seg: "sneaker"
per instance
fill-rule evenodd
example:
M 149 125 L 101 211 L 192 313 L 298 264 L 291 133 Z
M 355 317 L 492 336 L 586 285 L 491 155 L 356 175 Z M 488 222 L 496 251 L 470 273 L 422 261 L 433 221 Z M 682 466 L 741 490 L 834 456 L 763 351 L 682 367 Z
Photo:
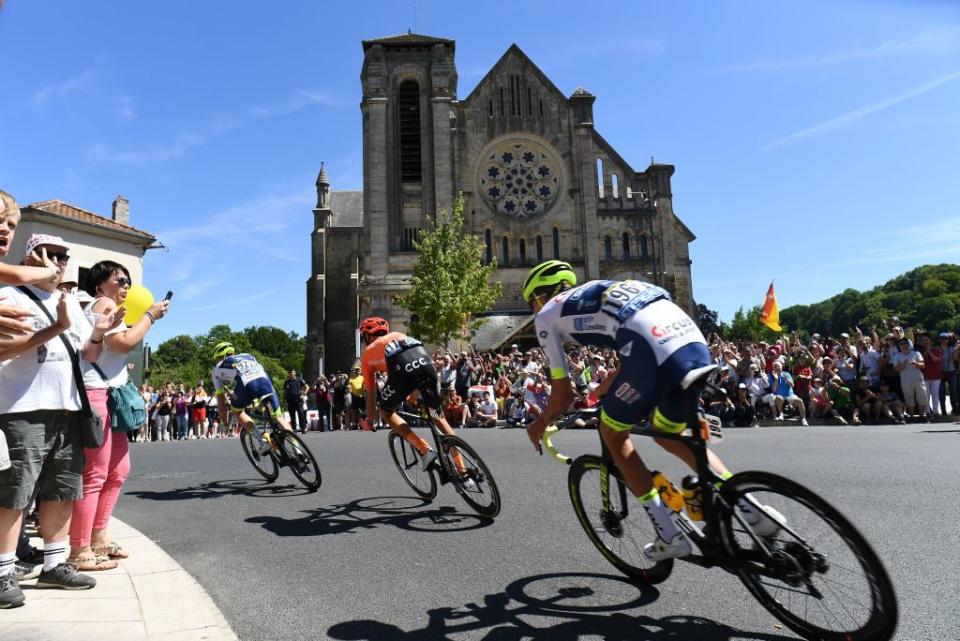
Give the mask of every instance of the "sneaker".
M 42 569 L 42 564 L 38 564 L 17 560 L 15 563 L 15 573 L 20 581 L 33 579 L 38 577 Z
M 753 529 L 757 535 L 767 540 L 772 539 L 786 522 L 786 518 L 774 508 L 767 506 L 755 506 L 754 504 L 741 500 L 738 503 L 745 520 Z
M 805 419 L 801 419 L 801 426 L 809 426 L 809 425 L 808 421 L 804 418 Z
M 0 577 L 0 609 L 8 609 L 22 606 L 25 601 L 24 595 L 19 586 L 19 582 L 15 572 Z
M 437 455 L 436 451 L 429 449 L 427 453 L 422 456 L 421 463 L 421 469 L 425 472 L 436 459 Z
M 50 570 L 41 570 L 35 588 L 54 588 L 72 590 L 82 590 L 92 588 L 96 586 L 96 580 L 91 576 L 78 572 L 76 566 L 70 563 L 64 562 L 59 564 Z
M 836 418 L 838 422 L 842 425 L 848 425 L 847 421 L 841 416 L 838 415 Z
M 649 560 L 653 562 L 658 562 L 670 559 L 678 558 L 689 555 L 692 550 L 691 544 L 683 534 L 677 534 L 670 542 L 666 542 L 658 537 L 655 541 L 644 546 L 643 551 L 644 556 Z
M 782 413 L 778 415 L 775 420 L 778 421 L 785 421 L 785 418 L 783 414 Z

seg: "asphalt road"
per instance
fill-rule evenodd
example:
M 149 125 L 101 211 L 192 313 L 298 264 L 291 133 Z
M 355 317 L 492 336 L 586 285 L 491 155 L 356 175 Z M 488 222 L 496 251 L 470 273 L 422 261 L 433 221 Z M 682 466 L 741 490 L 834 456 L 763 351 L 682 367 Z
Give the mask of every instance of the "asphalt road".
M 475 516 L 452 489 L 444 485 L 432 505 L 423 503 L 402 482 L 388 455 L 386 432 L 310 434 L 306 439 L 320 460 L 325 482 L 318 493 L 304 493 L 286 469 L 275 484 L 265 484 L 246 462 L 236 439 L 133 446 L 133 469 L 116 515 L 154 539 L 206 588 L 242 640 L 340 639 L 390 641 L 485 639 L 502 641 L 526 639 L 737 640 L 797 638 L 757 604 L 736 577 L 679 562 L 667 583 L 640 589 L 623 580 L 589 543 L 576 520 L 566 492 L 566 468 L 534 454 L 523 432 L 515 430 L 470 430 L 464 435 L 490 466 L 503 495 L 504 509 L 494 523 Z M 958 545 L 960 431 L 953 425 L 922 426 L 774 428 L 730 430 L 716 449 L 733 470 L 764 469 L 786 475 L 814 489 L 843 510 L 866 535 L 886 565 L 898 592 L 901 616 L 897 640 L 960 639 L 960 553 Z M 568 431 L 555 442 L 570 455 L 598 451 L 596 432 Z M 684 472 L 677 462 L 643 438 L 643 457 L 678 481 Z

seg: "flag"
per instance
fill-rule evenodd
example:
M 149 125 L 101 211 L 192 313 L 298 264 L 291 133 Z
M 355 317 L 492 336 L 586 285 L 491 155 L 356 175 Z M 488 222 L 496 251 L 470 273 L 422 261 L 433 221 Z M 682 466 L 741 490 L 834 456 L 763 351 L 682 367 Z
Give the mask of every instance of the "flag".
M 775 331 L 781 331 L 781 327 L 779 321 L 779 314 L 778 307 L 774 290 L 773 282 L 771 282 L 766 294 L 765 301 L 760 316 L 760 322 Z

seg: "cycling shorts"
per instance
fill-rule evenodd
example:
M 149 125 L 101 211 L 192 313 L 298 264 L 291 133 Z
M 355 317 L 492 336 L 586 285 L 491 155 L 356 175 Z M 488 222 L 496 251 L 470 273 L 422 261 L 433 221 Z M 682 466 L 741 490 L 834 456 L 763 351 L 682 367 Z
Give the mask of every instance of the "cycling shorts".
M 671 335 L 659 325 L 657 333 L 642 330 L 628 322 L 616 332 L 615 343 L 620 353 L 621 362 L 619 372 L 602 400 L 601 409 L 601 420 L 616 431 L 629 430 L 633 425 L 646 420 L 655 412 L 652 423 L 655 428 L 675 433 L 681 432 L 685 427 L 685 391 L 680 388 L 681 379 L 691 370 L 709 365 L 713 362 L 707 345 L 700 341 L 688 342 L 679 347 L 658 364 L 658 353 L 662 359 L 666 344 L 660 341 Z
M 270 396 L 274 415 L 279 416 L 281 411 L 279 399 L 275 391 L 271 382 L 265 378 L 259 378 L 253 380 L 246 384 L 238 384 L 231 397 L 230 402 L 232 411 L 240 413 L 242 411 L 256 400 L 265 396 Z
M 441 399 L 439 381 L 433 362 L 428 353 L 422 345 L 415 345 L 386 358 L 387 380 L 378 395 L 379 406 L 386 411 L 394 411 L 401 402 L 414 390 L 418 390 L 425 405 L 429 408 L 436 410 L 441 407 Z

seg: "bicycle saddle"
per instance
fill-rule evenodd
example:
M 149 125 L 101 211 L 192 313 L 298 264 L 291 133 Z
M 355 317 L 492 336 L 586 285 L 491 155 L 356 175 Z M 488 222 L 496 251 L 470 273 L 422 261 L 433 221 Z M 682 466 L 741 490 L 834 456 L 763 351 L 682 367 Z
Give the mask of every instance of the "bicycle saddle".
M 719 369 L 716 364 L 713 364 L 694 369 L 688 372 L 680 382 L 680 387 L 685 390 L 696 384 L 702 385 L 706 385 L 710 376 Z

